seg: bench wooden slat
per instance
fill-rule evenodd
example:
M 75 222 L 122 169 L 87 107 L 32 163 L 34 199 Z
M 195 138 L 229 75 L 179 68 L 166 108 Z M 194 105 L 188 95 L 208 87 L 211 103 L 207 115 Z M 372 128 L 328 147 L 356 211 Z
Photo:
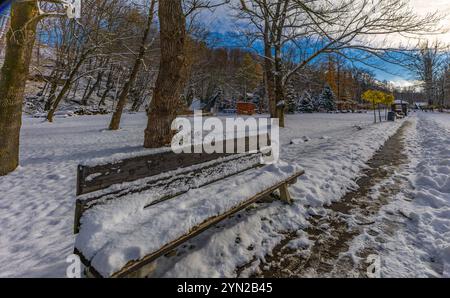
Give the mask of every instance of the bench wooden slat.
M 121 190 L 104 193 L 85 199 L 77 199 L 74 221 L 74 231 L 75 235 L 79 232 L 80 222 L 83 213 L 89 209 L 100 203 L 105 203 L 111 200 L 119 199 L 133 193 L 137 193 L 164 186 L 169 189 L 171 185 L 181 183 L 190 187 L 189 188 L 180 192 L 168 194 L 160 199 L 155 201 L 148 206 L 154 205 L 179 195 L 191 189 L 202 187 L 233 175 L 238 174 L 261 165 L 259 162 L 260 154 L 248 154 L 244 155 L 236 155 L 236 157 L 224 160 L 219 160 L 208 165 L 195 170 L 189 169 L 178 171 L 174 177 L 169 177 L 152 180 L 151 179 L 133 189 L 126 188 Z M 203 172 L 214 168 L 219 172 L 223 170 L 230 162 L 235 163 L 245 164 L 250 160 L 256 160 L 250 163 L 239 171 L 233 171 L 228 175 L 219 179 L 213 179 L 197 185 L 195 185 L 195 180 Z
M 167 244 L 157 251 L 154 252 L 137 261 L 131 261 L 119 271 L 110 276 L 116 278 L 125 277 L 151 263 L 158 258 L 168 253 L 176 248 L 183 243 L 193 238 L 209 228 L 215 225 L 236 213 L 246 208 L 261 199 L 269 195 L 277 189 L 291 183 L 299 177 L 304 174 L 304 171 L 298 171 L 286 179 L 255 195 L 239 205 L 218 216 L 209 219 L 194 228 L 187 234 Z M 97 277 L 102 277 L 91 265 L 89 261 L 83 256 L 81 252 L 75 249 L 75 253 L 80 256 L 80 258 L 92 274 Z
M 208 154 L 206 153 L 185 153 L 177 154 L 171 151 L 166 151 L 127 159 L 117 162 L 101 165 L 93 166 L 79 165 L 77 171 L 77 187 L 76 192 L 77 196 L 104 189 L 112 185 L 125 182 L 129 182 L 156 175 L 162 173 L 211 161 L 235 154 L 219 153 Z M 234 140 L 235 153 L 239 142 L 244 142 L 245 146 L 245 151 L 240 153 L 250 152 L 250 145 L 250 141 L 255 141 L 257 145 L 257 150 L 261 149 L 260 142 L 266 146 L 270 144 L 270 140 L 266 134 L 262 134 Z M 226 141 L 220 141 L 224 149 L 226 153 Z

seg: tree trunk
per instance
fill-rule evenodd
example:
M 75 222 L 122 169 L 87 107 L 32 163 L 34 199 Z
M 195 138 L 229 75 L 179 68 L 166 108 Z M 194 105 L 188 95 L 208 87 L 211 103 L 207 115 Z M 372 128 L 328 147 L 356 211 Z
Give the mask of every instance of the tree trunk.
M 373 101 L 373 105 L 374 117 L 374 123 L 377 123 L 377 121 L 376 108 L 375 101 Z
M 139 54 L 136 58 L 134 65 L 128 80 L 125 84 L 122 90 L 115 110 L 112 117 L 109 128 L 111 130 L 118 130 L 120 126 L 121 117 L 124 109 L 127 102 L 128 95 L 131 88 L 134 84 L 141 65 L 143 61 L 146 51 L 146 46 L 154 16 L 154 9 L 156 0 L 152 0 L 149 12 L 146 26 L 140 46 Z
M 90 76 L 84 90 L 81 101 L 80 100 L 80 105 L 86 106 L 87 104 L 87 95 L 89 91 L 91 88 L 91 83 L 92 79 Z
M 276 99 L 274 89 L 273 61 L 272 60 L 272 49 L 269 36 L 269 31 L 268 24 L 266 24 L 265 35 L 264 40 L 265 46 L 264 44 L 265 50 L 264 69 L 265 79 L 266 95 L 268 99 L 269 111 L 271 118 L 277 118 L 276 111 Z
M 87 104 L 94 91 L 100 86 L 103 79 L 104 72 L 103 70 L 98 73 L 98 74 L 95 82 L 91 88 L 89 90 L 85 96 L 85 98 L 83 99 L 83 103 L 84 102 Z
M 283 84 L 283 73 L 282 68 L 281 49 L 281 45 L 276 45 L 275 48 L 275 76 L 274 74 L 275 80 L 275 95 L 277 103 L 276 106 L 276 116 L 279 120 L 279 126 L 284 129 L 285 125 L 285 104 L 284 102 L 285 98 Z
M 182 7 L 182 0 L 173 0 L 171 1 L 160 1 L 159 6 L 161 57 L 159 72 L 155 87 L 154 96 L 148 111 L 148 124 L 145 133 L 145 138 L 144 147 L 149 148 L 155 148 L 164 146 L 170 144 L 172 135 L 171 126 L 172 121 L 176 118 L 178 108 L 180 103 L 179 98 L 184 86 L 187 75 L 186 42 L 187 42 L 185 18 Z
M 88 51 L 81 55 L 79 60 L 72 70 L 71 71 L 69 76 L 66 80 L 64 84 L 62 89 L 56 98 L 56 99 L 48 113 L 47 118 L 48 122 L 53 122 L 54 113 L 55 113 L 60 103 L 70 89 L 70 88 L 77 73 L 80 68 L 93 49 L 88 50 Z
M 105 89 L 101 97 L 101 99 L 98 105 L 99 108 L 104 105 L 105 105 L 105 101 L 108 94 L 111 88 L 111 86 L 113 82 L 113 69 L 112 67 L 109 71 L 108 77 L 106 83 Z
M 44 111 L 49 111 L 51 108 L 53 104 L 54 100 L 56 96 L 56 92 L 58 87 L 58 82 L 60 78 L 59 76 L 55 76 L 51 84 L 50 92 L 45 104 Z
M 379 118 L 380 124 L 382 122 L 381 109 L 379 103 L 378 106 L 378 110 Z
M 5 175 L 15 170 L 19 163 L 19 146 L 20 132 L 22 121 L 22 106 L 26 82 L 29 74 L 29 68 L 31 57 L 36 35 L 37 18 L 39 14 L 35 1 L 30 1 L 24 2 L 14 1 L 11 7 L 11 24 L 6 39 L 6 50 L 4 63 L 1 70 L 0 87 L 0 176 Z

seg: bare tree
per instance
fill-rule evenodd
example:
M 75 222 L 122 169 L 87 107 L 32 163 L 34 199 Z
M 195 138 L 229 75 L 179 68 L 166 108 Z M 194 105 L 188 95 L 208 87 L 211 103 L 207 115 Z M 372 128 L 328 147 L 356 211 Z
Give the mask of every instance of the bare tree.
M 422 82 L 424 91 L 429 105 L 431 106 L 438 103 L 438 94 L 439 90 L 438 83 L 438 77 L 443 71 L 444 73 L 445 63 L 443 46 L 437 42 L 431 43 L 426 41 L 418 45 L 418 49 L 414 51 L 405 52 L 404 64 L 415 76 L 419 80 Z
M 280 109 L 274 114 L 274 102 L 278 108 L 284 100 L 283 90 L 291 78 L 307 65 L 316 60 L 323 54 L 335 53 L 349 59 L 359 59 L 354 53 L 363 52 L 381 58 L 385 52 L 395 49 L 391 46 L 381 45 L 373 42 L 372 37 L 393 34 L 406 35 L 410 36 L 430 32 L 436 32 L 435 26 L 440 17 L 437 13 L 429 14 L 424 17 L 417 16 L 408 5 L 408 1 L 400 0 L 348 0 L 332 2 L 324 0 L 313 0 L 309 1 L 295 0 L 240 0 L 240 5 L 236 8 L 239 12 L 238 17 L 247 19 L 250 26 L 254 30 L 246 30 L 253 39 L 263 41 L 265 49 L 263 56 L 266 60 L 266 71 L 267 89 L 271 103 L 271 115 L 280 117 L 280 126 L 284 124 L 283 113 Z M 286 68 L 283 57 L 283 48 L 289 45 L 297 46 L 298 61 L 294 67 Z
M 139 52 L 136 57 L 134 64 L 129 77 L 126 83 L 125 83 L 119 96 L 117 105 L 112 117 L 109 127 L 110 130 L 118 130 L 120 126 L 120 122 L 123 111 L 127 101 L 127 98 L 131 88 L 134 84 L 140 68 L 143 62 L 144 57 L 147 51 L 148 45 L 147 46 L 150 30 L 154 20 L 154 17 L 156 0 L 151 0 L 146 24 L 141 43 L 140 44 Z
M 131 38 L 126 32 L 127 27 L 118 29 L 116 25 L 123 24 L 122 20 L 126 18 L 119 18 L 125 15 L 129 4 L 124 0 L 116 0 L 100 2 L 92 0 L 83 2 L 85 9 L 88 13 L 84 13 L 80 22 L 72 23 L 72 34 L 76 41 L 74 47 L 69 50 L 67 57 L 68 62 L 66 65 L 67 73 L 65 78 L 65 82 L 55 99 L 48 113 L 47 118 L 49 122 L 53 122 L 53 117 L 61 102 L 65 98 L 72 87 L 73 83 L 84 77 L 89 76 L 93 73 L 103 72 L 107 68 L 99 62 L 106 56 L 112 56 L 111 48 L 115 45 Z M 100 68 L 96 68 L 88 67 L 83 73 L 82 69 L 87 61 L 96 65 L 100 65 Z

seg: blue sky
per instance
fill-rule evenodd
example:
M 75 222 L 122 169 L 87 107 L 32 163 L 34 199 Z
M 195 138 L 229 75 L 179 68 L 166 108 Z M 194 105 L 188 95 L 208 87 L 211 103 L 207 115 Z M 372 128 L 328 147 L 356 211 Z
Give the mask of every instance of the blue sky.
M 441 27 L 449 30 L 449 32 L 436 36 L 430 36 L 429 39 L 435 40 L 435 38 L 450 44 L 450 0 L 410 0 L 410 4 L 417 14 L 426 14 L 432 12 L 438 11 L 446 16 L 441 23 Z M 207 23 L 211 30 L 216 32 L 219 34 L 232 30 L 236 23 L 236 21 L 232 16 L 229 8 L 224 6 L 217 9 L 213 12 L 205 12 L 202 17 L 203 21 Z M 372 69 L 379 80 L 384 80 L 391 81 L 395 84 L 401 86 L 412 84 L 414 79 L 408 71 L 396 65 L 380 62 L 380 68 L 386 70 Z M 12 0 L 0 0 L 0 12 L 5 10 L 11 1 Z M 233 43 L 229 40 L 224 43 Z

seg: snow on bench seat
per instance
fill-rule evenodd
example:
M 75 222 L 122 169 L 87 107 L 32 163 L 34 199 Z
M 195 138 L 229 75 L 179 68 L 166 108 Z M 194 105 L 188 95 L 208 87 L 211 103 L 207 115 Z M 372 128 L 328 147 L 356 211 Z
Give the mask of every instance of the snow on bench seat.
M 188 234 L 192 229 L 213 217 L 218 216 L 239 205 L 274 185 L 288 179 L 296 172 L 302 171 L 301 167 L 280 163 L 249 171 L 188 192 L 175 198 L 144 209 L 146 200 L 139 196 L 149 196 L 148 192 L 130 195 L 126 200 L 112 201 L 88 210 L 82 217 L 81 228 L 76 240 L 75 247 L 92 266 L 104 277 L 111 276 L 122 268 L 130 261 L 137 261 L 156 251 L 166 244 L 176 240 L 184 235 Z

